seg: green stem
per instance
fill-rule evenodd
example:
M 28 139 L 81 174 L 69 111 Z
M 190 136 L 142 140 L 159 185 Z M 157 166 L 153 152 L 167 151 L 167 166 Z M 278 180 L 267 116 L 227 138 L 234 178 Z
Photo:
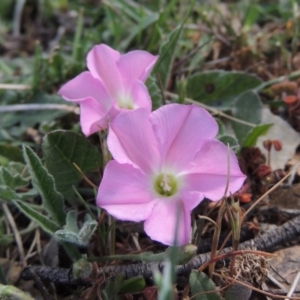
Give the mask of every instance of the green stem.
M 83 19 L 84 9 L 82 8 L 80 8 L 78 18 L 75 35 L 73 43 L 73 47 L 72 58 L 73 62 L 77 62 L 79 58 L 78 57 L 78 51 L 81 45 L 80 40 L 82 34 L 83 28 Z
M 273 79 L 263 83 L 257 87 L 252 90 L 254 92 L 259 92 L 266 88 L 267 88 L 277 83 L 279 83 L 285 80 L 292 80 L 296 79 L 300 77 L 300 71 L 296 71 L 290 74 L 285 76 L 281 76 L 277 78 Z

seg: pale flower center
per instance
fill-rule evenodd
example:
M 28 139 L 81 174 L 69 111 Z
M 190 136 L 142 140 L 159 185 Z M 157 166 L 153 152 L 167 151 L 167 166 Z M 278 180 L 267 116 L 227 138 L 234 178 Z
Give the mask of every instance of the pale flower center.
M 119 97 L 117 97 L 117 101 L 119 108 L 123 109 L 127 109 L 132 110 L 134 108 L 134 104 L 132 99 L 130 95 L 119 95 Z
M 161 174 L 157 176 L 154 182 L 154 188 L 157 193 L 163 196 L 168 197 L 173 195 L 177 192 L 178 188 L 178 184 L 176 180 L 173 175 L 167 174 Z

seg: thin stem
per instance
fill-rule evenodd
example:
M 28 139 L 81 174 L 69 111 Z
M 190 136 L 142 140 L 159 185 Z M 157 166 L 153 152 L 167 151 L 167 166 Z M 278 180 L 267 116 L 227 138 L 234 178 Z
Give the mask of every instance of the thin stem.
M 11 227 L 13 232 L 14 232 L 15 239 L 18 249 L 20 257 L 21 264 L 25 267 L 27 265 L 26 261 L 25 254 L 23 246 L 21 237 L 16 224 L 12 215 L 6 203 L 3 203 L 2 206 L 4 212 Z
M 8 84 L 0 83 L 0 89 L 7 90 L 27 90 L 31 89 L 31 86 L 30 85 L 20 84 Z
M 75 113 L 75 114 L 79 114 L 79 108 L 74 106 L 67 105 L 61 104 L 19 104 L 15 105 L 0 105 L 0 113 L 14 112 L 21 111 L 43 110 L 62 110 Z
M 267 88 L 277 83 L 279 83 L 285 80 L 292 80 L 296 79 L 300 77 L 300 71 L 296 71 L 286 76 L 281 76 L 277 78 L 271 80 L 263 83 L 257 87 L 251 90 L 254 92 L 259 92 L 266 88 Z

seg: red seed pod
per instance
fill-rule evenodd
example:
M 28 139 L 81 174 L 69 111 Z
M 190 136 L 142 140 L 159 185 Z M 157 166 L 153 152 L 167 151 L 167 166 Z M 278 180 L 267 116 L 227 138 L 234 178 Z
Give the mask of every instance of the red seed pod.
M 297 102 L 298 98 L 298 96 L 292 95 L 286 95 L 288 96 L 284 96 L 283 100 L 288 106 L 292 106 L 293 105 Z
M 238 194 L 237 197 L 240 201 L 242 203 L 247 203 L 251 202 L 252 196 L 253 195 L 249 193 L 246 193 L 242 194 Z
M 270 151 L 272 146 L 272 140 L 265 140 L 263 143 L 264 148 L 268 151 Z
M 273 143 L 274 149 L 277 151 L 281 151 L 282 149 L 282 142 L 278 140 L 274 140 L 272 141 Z

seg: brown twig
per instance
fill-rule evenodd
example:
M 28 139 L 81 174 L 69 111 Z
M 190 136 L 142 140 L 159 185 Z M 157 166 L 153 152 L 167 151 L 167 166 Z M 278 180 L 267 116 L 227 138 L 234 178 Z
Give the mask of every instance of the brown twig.
M 283 243 L 290 242 L 294 238 L 300 235 L 300 216 L 297 217 L 270 231 L 249 241 L 239 244 L 239 250 L 253 249 L 253 247 L 260 251 L 271 251 L 275 246 L 285 244 Z M 58 283 L 73 285 L 77 285 L 79 284 L 89 286 L 95 281 L 88 278 L 75 278 L 72 273 L 72 269 L 62 268 L 54 268 L 42 266 L 29 266 L 22 271 L 21 278 L 27 280 L 32 280 L 29 270 L 34 269 L 35 273 L 43 280 Z M 156 268 L 162 270 L 164 266 L 163 262 L 159 263 L 143 263 L 124 265 L 113 265 L 99 268 L 98 271 L 99 276 L 106 274 L 112 274 L 114 275 L 124 273 L 126 278 L 130 278 L 138 276 L 151 277 L 153 269 Z M 196 255 L 188 264 L 176 266 L 176 275 L 185 275 L 189 273 L 191 269 L 197 269 L 210 260 L 210 252 L 202 254 Z M 232 252 L 232 247 L 223 249 L 222 254 Z

